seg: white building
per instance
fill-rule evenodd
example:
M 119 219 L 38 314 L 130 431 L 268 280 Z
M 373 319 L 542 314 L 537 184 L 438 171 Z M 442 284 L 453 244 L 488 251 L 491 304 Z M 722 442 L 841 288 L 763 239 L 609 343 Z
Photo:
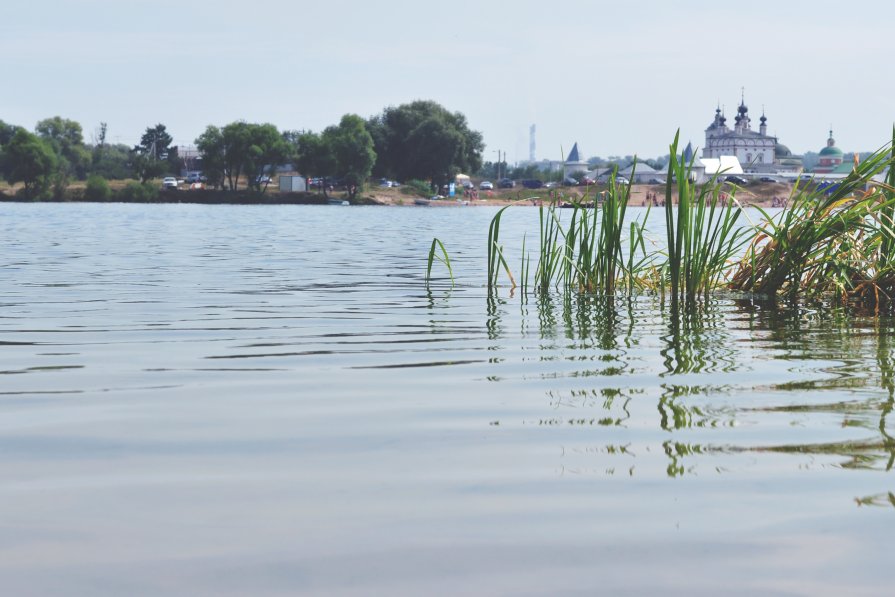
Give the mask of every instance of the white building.
M 578 146 L 576 142 L 563 165 L 563 178 L 568 177 L 580 172 L 585 172 L 589 171 L 590 167 L 587 161 L 582 160 L 580 156 Z
M 701 162 L 704 169 L 703 174 L 703 178 L 707 180 L 713 176 L 718 176 L 722 178 L 728 175 L 739 175 L 744 174 L 744 170 L 738 160 L 735 156 L 721 156 L 718 158 L 702 158 Z
M 702 154 L 703 158 L 716 159 L 726 156 L 735 156 L 746 172 L 768 172 L 776 169 L 775 161 L 777 157 L 777 138 L 767 134 L 767 118 L 762 113 L 758 132 L 752 129 L 747 107 L 742 100 L 737 111 L 734 128 L 729 128 L 720 106 L 716 110 L 714 120 L 705 131 L 706 139 Z

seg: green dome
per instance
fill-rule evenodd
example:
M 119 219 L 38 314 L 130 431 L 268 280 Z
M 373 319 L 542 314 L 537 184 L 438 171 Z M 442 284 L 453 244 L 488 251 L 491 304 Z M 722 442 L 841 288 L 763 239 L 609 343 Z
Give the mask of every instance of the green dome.
M 833 146 L 827 146 L 820 150 L 819 154 L 820 156 L 843 157 L 843 151 L 837 147 Z
M 779 158 L 788 157 L 792 156 L 791 150 L 787 146 L 777 143 L 775 150 L 775 157 Z

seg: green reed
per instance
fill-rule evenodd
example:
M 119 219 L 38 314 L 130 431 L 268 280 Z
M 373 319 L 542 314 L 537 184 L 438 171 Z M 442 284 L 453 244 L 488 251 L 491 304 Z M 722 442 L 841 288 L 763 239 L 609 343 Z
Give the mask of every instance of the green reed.
M 437 260 L 444 264 L 448 272 L 451 282 L 451 287 L 454 288 L 454 278 L 450 259 L 447 251 L 443 243 L 437 238 L 433 238 L 428 255 L 427 269 L 425 279 L 427 287 L 431 280 L 431 275 L 434 262 Z M 436 252 L 440 248 L 440 255 Z
M 647 290 L 671 295 L 672 309 L 677 312 L 680 300 L 688 306 L 709 298 L 712 292 L 727 289 L 767 297 L 829 297 L 847 301 L 859 301 L 868 306 L 895 308 L 895 166 L 895 128 L 891 143 L 856 165 L 851 173 L 828 190 L 817 185 L 797 183 L 784 210 L 773 216 L 757 207 L 763 218 L 757 225 L 740 225 L 743 211 L 736 198 L 737 187 L 721 181 L 717 175 L 699 186 L 690 179 L 694 166 L 677 155 L 678 133 L 670 147 L 669 175 L 665 190 L 666 245 L 648 252 L 645 235 L 645 220 L 625 223 L 631 186 L 617 184 L 613 175 L 607 189 L 592 201 L 581 200 L 564 210 L 555 204 L 539 208 L 539 243 L 532 290 L 543 295 L 556 288 L 568 296 L 573 293 L 611 295 Z M 498 211 L 490 224 L 488 236 L 488 292 L 495 290 L 502 268 L 514 289 L 516 285 L 500 244 L 500 223 L 509 206 Z M 522 291 L 527 294 L 533 256 L 526 254 L 523 238 Z M 438 247 L 450 273 L 445 247 L 433 241 L 429 261 L 428 280 Z M 877 184 L 874 177 L 888 168 L 886 181 Z
M 677 156 L 678 133 L 670 147 L 669 177 L 666 182 L 665 212 L 667 231 L 667 257 L 673 305 L 680 297 L 691 303 L 698 296 L 708 297 L 709 292 L 719 287 L 732 261 L 745 243 L 745 229 L 736 225 L 742 211 L 735 199 L 735 187 L 729 187 L 719 181 L 717 173 L 707 184 L 697 186 L 691 181 L 692 161 L 688 164 Z M 678 205 L 675 211 L 672 190 L 676 178 Z
M 626 209 L 630 198 L 630 184 L 618 185 L 614 171 L 608 189 L 604 194 L 601 209 L 597 209 L 601 202 L 595 201 L 592 222 L 589 234 L 595 241 L 595 248 L 591 245 L 592 252 L 586 255 L 579 254 L 586 258 L 582 264 L 587 274 L 581 287 L 588 292 L 601 292 L 612 296 L 615 292 L 617 284 L 633 274 L 624 267 L 633 263 L 629 256 L 629 263 L 623 261 L 623 234 Z M 633 247 L 637 239 L 630 239 Z M 600 215 L 599 227 L 596 221 Z
M 510 280 L 512 288 L 516 288 L 516 284 L 503 253 L 502 247 L 499 243 L 499 234 L 501 218 L 503 214 L 510 206 L 505 206 L 499 210 L 492 220 L 489 228 L 487 254 L 488 272 L 488 278 L 487 282 L 489 292 L 491 292 L 497 287 L 497 283 L 500 267 L 502 266 Z
M 534 275 L 534 289 L 543 294 L 554 288 L 567 292 L 614 294 L 620 285 L 630 290 L 644 286 L 638 275 L 654 260 L 646 251 L 643 222 L 635 222 L 630 225 L 628 239 L 624 234 L 626 227 L 625 216 L 630 197 L 630 186 L 616 184 L 613 177 L 608 189 L 590 201 L 588 195 L 572 204 L 569 209 L 554 205 L 539 207 L 539 245 Z M 512 276 L 502 259 L 502 249 L 499 243 L 500 224 L 506 208 L 502 208 L 493 218 L 489 228 L 488 255 L 489 289 L 495 286 L 502 265 L 512 280 Z M 521 284 L 525 292 L 528 288 L 531 259 L 525 252 L 523 242 L 522 273 Z M 568 217 L 568 224 L 563 223 L 561 215 Z
M 564 270 L 566 263 L 564 259 L 565 254 L 566 234 L 558 217 L 554 206 L 546 207 L 542 205 L 539 209 L 539 216 L 540 246 L 534 281 L 536 288 L 542 293 L 547 292 Z
M 868 216 L 872 222 L 871 232 L 865 235 L 863 252 L 870 256 L 868 263 L 861 276 L 853 276 L 854 287 L 850 291 L 851 296 L 865 303 L 871 303 L 877 310 L 880 306 L 895 304 L 895 168 L 891 167 L 895 160 L 895 128 L 893 128 L 892 144 L 889 148 L 889 168 L 884 183 L 880 185 L 875 198 L 879 208 L 868 210 Z
M 892 242 L 891 221 L 892 199 L 872 183 L 872 178 L 893 162 L 889 145 L 856 165 L 850 174 L 836 183 L 832 191 L 813 185 L 806 187 L 797 184 L 785 209 L 775 218 L 760 210 L 765 219 L 756 229 L 751 243 L 731 279 L 730 288 L 773 297 L 783 295 L 790 299 L 802 296 L 836 295 L 845 299 L 864 289 L 878 289 L 881 274 L 892 279 Z

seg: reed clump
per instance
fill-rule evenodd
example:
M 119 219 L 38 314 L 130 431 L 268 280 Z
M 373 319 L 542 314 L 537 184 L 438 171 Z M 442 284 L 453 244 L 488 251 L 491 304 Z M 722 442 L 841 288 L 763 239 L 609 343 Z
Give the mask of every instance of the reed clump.
M 630 185 L 616 183 L 614 175 L 607 190 L 569 205 L 553 205 L 539 207 L 539 243 L 533 256 L 527 252 L 523 239 L 520 286 L 524 293 L 577 293 L 612 296 L 646 291 L 669 295 L 672 305 L 704 302 L 716 291 L 732 291 L 773 299 L 787 299 L 832 297 L 843 302 L 857 302 L 875 309 L 895 309 L 895 167 L 895 129 L 891 142 L 854 167 L 850 174 L 826 188 L 812 184 L 797 184 L 784 209 L 774 215 L 759 208 L 759 223 L 745 222 L 744 211 L 736 197 L 737 188 L 716 176 L 702 185 L 694 182 L 693 165 L 677 154 L 678 135 L 670 146 L 671 161 L 665 191 L 664 213 L 666 233 L 664 239 L 649 239 L 646 232 L 647 208 L 639 219 L 627 222 Z M 488 232 L 487 285 L 489 293 L 497 291 L 502 269 L 512 288 L 518 287 L 500 244 L 500 225 L 510 205 L 495 214 Z M 442 250 L 438 260 L 450 263 L 444 246 L 433 241 L 427 278 L 431 272 L 436 246 Z
M 895 306 L 895 233 L 893 227 L 895 171 L 891 166 L 895 163 L 895 130 L 893 142 L 855 166 L 847 176 L 826 189 L 796 187 L 786 209 L 773 217 L 762 211 L 763 221 L 752 229 L 752 239 L 730 282 L 731 289 L 772 297 L 784 296 L 789 299 L 830 296 L 844 302 L 855 301 L 878 308 Z M 885 181 L 876 181 L 874 177 L 889 169 Z

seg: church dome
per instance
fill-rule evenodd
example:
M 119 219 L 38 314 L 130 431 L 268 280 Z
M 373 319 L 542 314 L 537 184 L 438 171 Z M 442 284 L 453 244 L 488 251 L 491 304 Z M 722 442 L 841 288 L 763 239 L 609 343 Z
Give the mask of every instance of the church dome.
M 775 157 L 780 158 L 788 157 L 792 156 L 791 150 L 786 146 L 782 144 L 777 144 L 775 150 Z
M 833 132 L 831 127 L 826 147 L 820 150 L 819 156 L 831 158 L 842 158 L 843 154 L 842 150 L 835 146 L 835 141 L 833 137 Z

